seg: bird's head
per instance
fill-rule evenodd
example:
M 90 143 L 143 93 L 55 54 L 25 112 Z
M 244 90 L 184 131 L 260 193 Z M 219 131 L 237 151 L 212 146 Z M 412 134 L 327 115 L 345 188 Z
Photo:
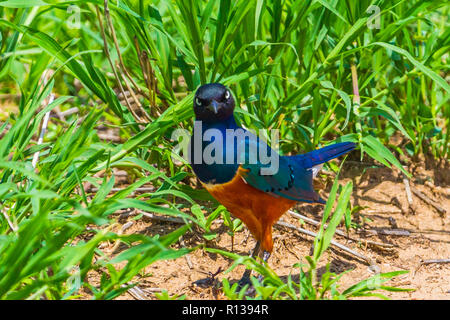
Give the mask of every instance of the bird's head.
M 220 83 L 211 83 L 203 85 L 196 90 L 194 101 L 194 110 L 197 120 L 211 122 L 222 121 L 230 117 L 233 113 L 235 105 L 235 102 L 230 90 Z

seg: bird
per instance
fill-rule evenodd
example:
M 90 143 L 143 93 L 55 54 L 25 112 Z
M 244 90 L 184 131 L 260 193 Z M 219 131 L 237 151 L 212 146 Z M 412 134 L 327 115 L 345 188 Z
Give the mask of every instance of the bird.
M 247 227 L 256 240 L 256 244 L 250 255 L 251 257 L 262 256 L 263 261 L 267 262 L 273 250 L 272 228 L 275 222 L 287 211 L 299 202 L 324 204 L 325 202 L 313 188 L 313 179 L 324 163 L 332 159 L 345 154 L 355 149 L 356 144 L 352 142 L 337 143 L 303 154 L 287 156 L 281 156 L 266 144 L 264 140 L 238 125 L 234 116 L 235 102 L 233 95 L 229 88 L 220 83 L 209 83 L 200 86 L 195 92 L 193 106 L 195 117 L 194 127 L 189 144 L 188 157 L 193 171 L 205 189 L 235 217 L 240 219 Z M 247 269 L 241 279 L 240 284 L 250 283 L 251 270 Z M 272 159 L 276 162 L 276 168 L 270 168 L 271 164 L 267 162 L 267 158 Z M 260 150 L 265 150 L 266 160 L 262 161 Z

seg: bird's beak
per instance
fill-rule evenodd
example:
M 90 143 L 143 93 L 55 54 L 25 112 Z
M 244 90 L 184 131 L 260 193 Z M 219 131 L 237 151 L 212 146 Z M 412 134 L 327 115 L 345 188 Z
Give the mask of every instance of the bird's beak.
M 219 103 L 217 101 L 213 100 L 212 100 L 210 104 L 207 108 L 208 109 L 212 111 L 216 114 L 218 113 L 219 107 Z

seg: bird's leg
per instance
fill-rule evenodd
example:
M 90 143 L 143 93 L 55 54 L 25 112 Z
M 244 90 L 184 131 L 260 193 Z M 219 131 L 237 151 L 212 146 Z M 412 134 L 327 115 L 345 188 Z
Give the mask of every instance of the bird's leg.
M 246 269 L 242 277 L 239 281 L 239 288 L 241 288 L 246 284 L 251 284 L 250 279 L 251 271 L 253 270 L 249 269 Z M 250 255 L 251 259 L 252 258 L 259 255 L 260 251 L 260 243 L 261 242 L 257 241 L 255 246 Z
M 264 251 L 263 254 L 263 261 L 267 263 L 267 262 L 270 257 L 271 253 L 267 251 Z
M 263 254 L 263 260 L 266 264 L 267 262 L 270 257 L 271 253 L 267 251 L 264 251 Z M 263 276 L 261 275 L 258 276 L 258 280 L 261 284 L 263 280 Z

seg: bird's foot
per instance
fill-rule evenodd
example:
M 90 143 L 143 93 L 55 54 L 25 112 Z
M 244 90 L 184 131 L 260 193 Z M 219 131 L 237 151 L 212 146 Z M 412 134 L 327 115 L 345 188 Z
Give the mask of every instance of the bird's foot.
M 254 295 L 256 291 L 250 279 L 250 276 L 245 276 L 245 275 L 239 280 L 238 285 L 238 292 L 242 292 L 241 291 L 246 285 L 247 287 L 247 289 L 245 293 L 245 296 L 250 296 Z
M 238 289 L 239 293 L 247 284 L 248 286 L 248 287 L 245 294 L 247 296 L 254 296 L 256 292 L 256 290 L 252 283 L 250 279 L 250 275 L 245 275 L 239 280 L 238 285 Z M 262 283 L 263 279 L 263 276 L 261 275 L 257 276 L 258 282 Z
M 250 279 L 250 275 L 243 275 L 243 277 L 239 280 L 238 285 L 238 289 L 240 290 L 246 285 L 252 286 L 251 280 Z

